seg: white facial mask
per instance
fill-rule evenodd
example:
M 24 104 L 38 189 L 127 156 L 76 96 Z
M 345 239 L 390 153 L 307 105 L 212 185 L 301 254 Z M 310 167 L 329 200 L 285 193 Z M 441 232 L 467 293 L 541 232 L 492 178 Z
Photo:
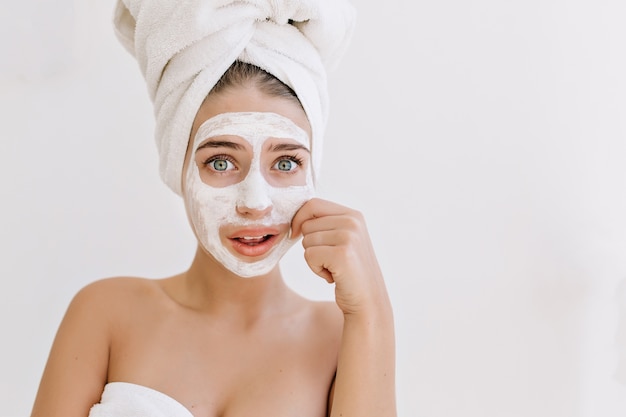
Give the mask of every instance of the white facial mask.
M 198 238 L 204 249 L 226 268 L 240 277 L 252 277 L 262 275 L 271 271 L 287 251 L 297 240 L 286 236 L 258 261 L 248 262 L 234 255 L 222 244 L 219 233 L 221 228 L 226 225 L 238 227 L 263 227 L 290 224 L 293 217 L 299 208 L 314 196 L 314 187 L 309 163 L 307 169 L 305 186 L 274 187 L 269 184 L 261 171 L 261 153 L 263 145 L 268 138 L 282 138 L 291 139 L 310 149 L 308 134 L 288 118 L 272 113 L 250 112 L 240 113 L 223 113 L 207 120 L 200 126 L 193 141 L 191 160 L 187 168 L 184 189 L 184 197 L 189 216 Z M 236 184 L 223 187 L 212 187 L 202 181 L 194 156 L 200 144 L 209 138 L 221 135 L 233 135 L 245 139 L 252 147 L 253 153 L 250 168 L 244 180 Z M 237 206 L 260 210 L 265 209 L 270 206 L 271 210 L 264 218 L 252 220 L 246 218 L 237 212 Z

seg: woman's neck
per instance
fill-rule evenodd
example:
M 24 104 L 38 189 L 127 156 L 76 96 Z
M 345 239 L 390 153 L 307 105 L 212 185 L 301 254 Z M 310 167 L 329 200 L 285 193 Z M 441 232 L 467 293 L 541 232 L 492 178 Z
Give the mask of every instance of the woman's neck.
M 192 309 L 212 315 L 216 315 L 238 321 L 246 325 L 268 316 L 284 313 L 286 309 L 292 308 L 294 302 L 301 297 L 296 294 L 285 284 L 278 265 L 267 274 L 262 276 L 249 278 L 241 278 L 225 268 L 199 247 L 192 263 L 186 272 L 175 278 L 176 282 L 174 290 L 178 302 Z

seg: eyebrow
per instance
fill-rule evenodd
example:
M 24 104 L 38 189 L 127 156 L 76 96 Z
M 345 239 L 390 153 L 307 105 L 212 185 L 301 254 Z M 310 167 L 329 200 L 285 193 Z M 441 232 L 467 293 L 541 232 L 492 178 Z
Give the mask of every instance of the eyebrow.
M 236 150 L 244 150 L 243 146 L 237 143 L 231 141 L 221 140 L 209 140 L 197 148 L 196 151 L 197 152 L 202 149 L 207 148 L 228 148 Z
M 299 144 L 285 143 L 278 143 L 280 144 L 276 144 L 269 147 L 269 151 L 272 152 L 290 151 L 299 150 L 303 150 L 309 153 L 310 153 L 310 150 L 305 146 Z

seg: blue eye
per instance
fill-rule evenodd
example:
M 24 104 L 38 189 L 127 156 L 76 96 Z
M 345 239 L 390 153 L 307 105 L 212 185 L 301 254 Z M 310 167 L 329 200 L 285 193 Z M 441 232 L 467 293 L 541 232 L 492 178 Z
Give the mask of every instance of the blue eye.
M 283 158 L 281 159 L 280 159 L 274 164 L 273 169 L 283 172 L 291 172 L 297 169 L 301 164 L 302 163 L 298 160 L 290 158 Z
M 280 170 L 281 171 L 289 171 L 294 170 L 297 165 L 292 161 L 287 159 L 283 159 L 276 163 L 276 169 Z
M 218 158 L 214 158 L 214 159 L 207 161 L 206 164 L 215 171 L 222 172 L 224 172 L 229 170 L 236 169 L 235 168 L 234 164 L 230 161 L 226 159 Z

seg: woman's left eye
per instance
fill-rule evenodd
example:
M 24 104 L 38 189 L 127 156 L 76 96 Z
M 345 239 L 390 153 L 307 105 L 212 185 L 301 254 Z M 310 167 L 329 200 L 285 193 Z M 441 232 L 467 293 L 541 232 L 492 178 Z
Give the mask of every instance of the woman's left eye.
M 300 165 L 298 161 L 286 158 L 284 158 L 279 160 L 274 164 L 273 169 L 284 172 L 290 172 L 294 170 Z

